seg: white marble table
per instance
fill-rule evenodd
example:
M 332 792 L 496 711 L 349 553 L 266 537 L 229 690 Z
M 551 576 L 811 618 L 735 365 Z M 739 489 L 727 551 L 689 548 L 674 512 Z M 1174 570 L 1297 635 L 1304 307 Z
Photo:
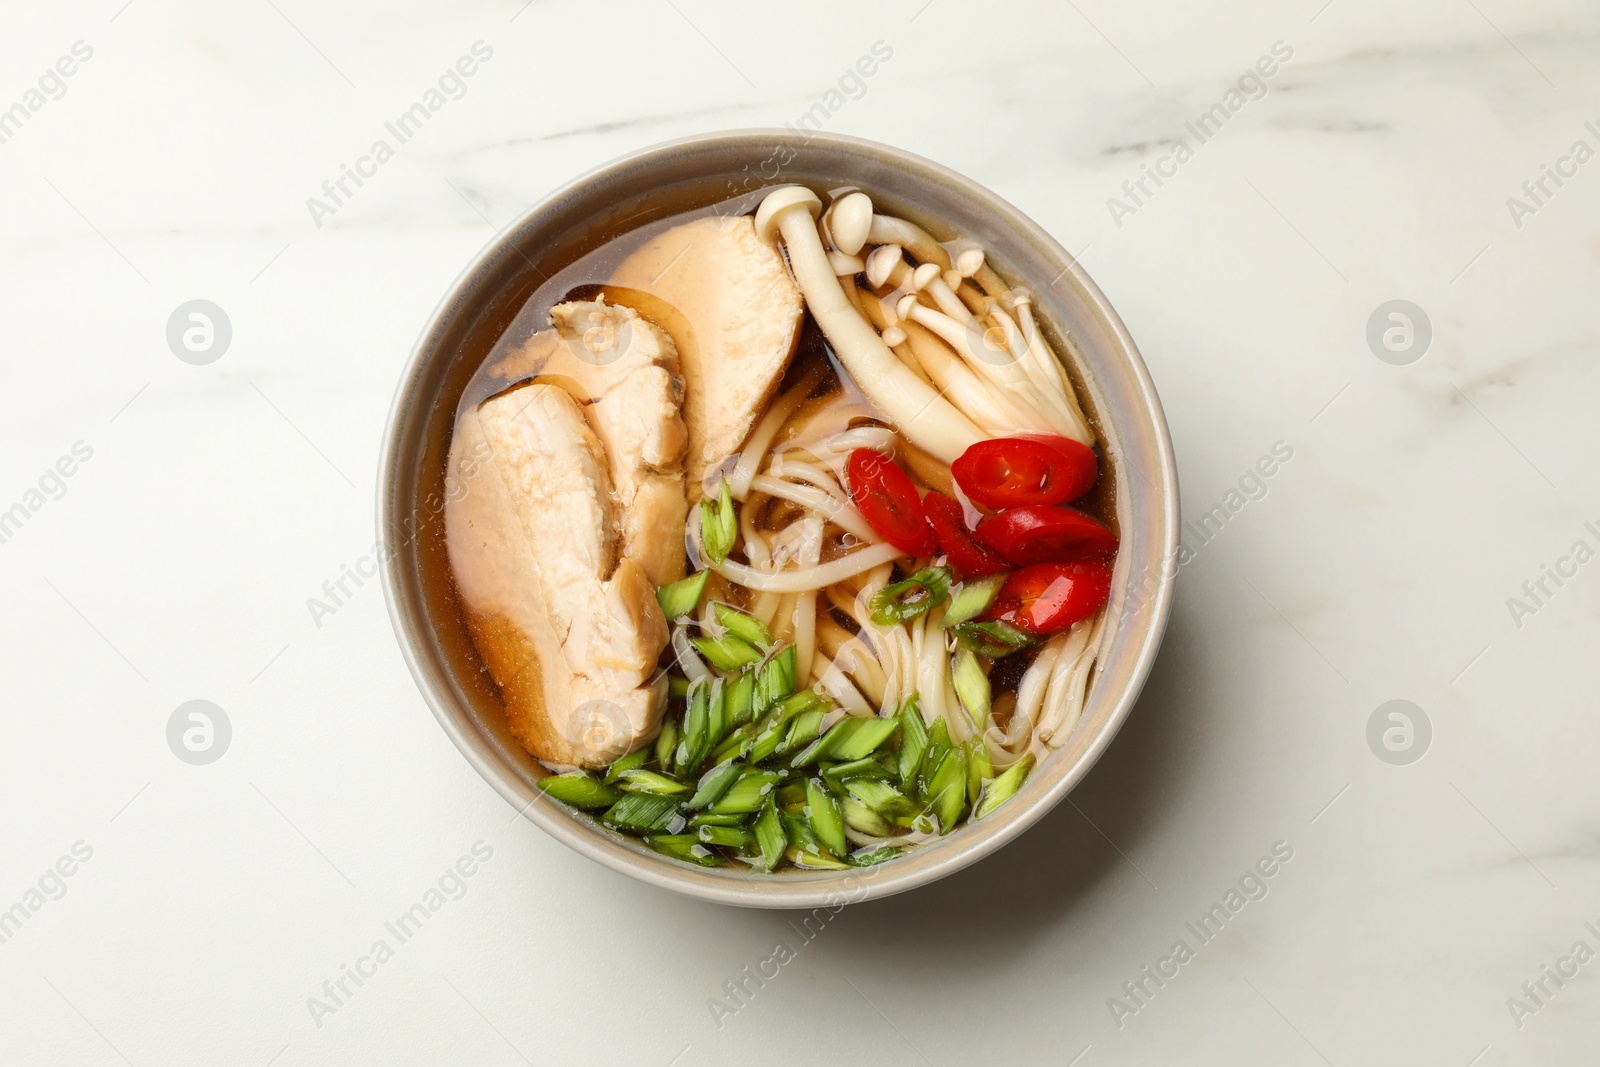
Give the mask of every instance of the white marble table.
M 1354 1065 L 1588 1064 L 1600 1033 L 1597 777 L 1600 605 L 1596 306 L 1600 254 L 1600 14 L 1579 0 L 1470 0 L 1012 4 L 983 14 L 951 0 L 805 5 L 806 18 L 704 0 L 616 5 L 485 0 L 459 5 L 99 0 L 14 6 L 4 16 L 0 180 L 5 209 L 0 478 L 7 726 L 0 764 L 6 842 L 0 866 L 0 1060 L 8 1064 L 758 1063 L 793 1048 L 795 1062 Z M 1003 853 L 939 885 L 813 923 L 683 901 L 600 868 L 519 821 L 448 744 L 404 670 L 370 566 L 376 449 L 400 363 L 442 291 L 484 242 L 558 182 L 620 153 L 692 131 L 791 122 L 822 101 L 831 129 L 897 143 L 985 181 L 1081 253 L 1141 344 L 1166 404 L 1179 459 L 1190 549 L 1162 658 L 1128 727 L 1068 803 Z M 165 334 L 175 308 L 199 298 L 224 309 L 232 341 L 205 366 L 176 359 Z M 197 698 L 223 709 L 232 733 L 220 760 L 186 765 L 166 740 L 174 709 Z M 1368 318 L 1392 299 L 1422 308 L 1432 341 L 1397 353 L 1367 343 Z M 436 113 L 402 143 L 384 130 L 482 42 Z M 1413 731 L 1367 740 L 1375 711 L 1408 700 Z M 871 78 L 826 95 L 878 41 L 893 52 Z M 442 886 L 441 906 L 402 939 L 385 927 Z M 746 980 L 783 942 L 795 956 L 761 987 Z M 322 190 L 349 165 L 368 174 L 334 204 Z M 393 158 L 360 162 L 385 137 Z

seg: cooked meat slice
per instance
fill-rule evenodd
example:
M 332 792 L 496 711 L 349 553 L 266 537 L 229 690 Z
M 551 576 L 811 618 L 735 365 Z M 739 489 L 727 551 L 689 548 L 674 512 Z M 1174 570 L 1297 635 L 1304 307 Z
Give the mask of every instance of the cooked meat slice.
M 534 375 L 543 384 L 558 385 L 587 407 L 587 416 L 609 459 L 609 471 L 618 511 L 623 554 L 637 560 L 651 581 L 660 586 L 684 575 L 683 531 L 687 510 L 682 469 L 687 436 L 680 410 L 684 392 L 674 340 L 629 308 L 601 301 L 558 304 L 551 312 L 552 329 L 540 332 L 490 371 L 509 380 Z
M 599 767 L 647 740 L 657 726 L 665 696 L 664 679 L 651 680 L 668 635 L 651 580 L 637 560 L 619 553 L 619 525 L 607 454 L 578 401 L 560 386 L 535 382 L 498 394 L 458 420 L 449 461 L 453 483 L 447 495 L 447 545 L 474 642 L 501 691 L 511 733 L 533 754 L 553 763 Z
M 691 503 L 708 491 L 704 480 L 730 455 L 737 452 L 780 382 L 795 349 L 802 317 L 802 300 L 776 248 L 758 240 L 751 217 L 706 216 L 666 230 L 640 247 L 618 266 L 606 288 L 613 301 L 633 306 L 667 332 L 675 343 L 686 390 L 682 408 L 687 425 L 686 488 Z

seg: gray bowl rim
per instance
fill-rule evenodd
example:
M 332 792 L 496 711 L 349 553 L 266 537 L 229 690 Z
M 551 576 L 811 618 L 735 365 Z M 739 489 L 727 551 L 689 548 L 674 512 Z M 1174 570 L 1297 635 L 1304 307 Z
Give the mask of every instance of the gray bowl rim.
M 1064 799 L 1103 755 L 1131 711 L 1155 661 L 1171 609 L 1179 531 L 1177 468 L 1164 412 L 1148 370 L 1125 324 L 1074 256 L 1032 219 L 985 187 L 927 158 L 867 139 L 832 133 L 757 128 L 716 131 L 657 143 L 613 159 L 556 188 L 493 238 L 459 275 L 428 318 L 399 381 L 386 422 L 376 488 L 382 584 L 389 616 L 408 668 L 440 726 L 472 766 L 522 816 L 574 850 L 630 877 L 702 900 L 744 907 L 802 909 L 883 898 L 934 882 L 983 859 L 1018 837 Z M 1104 722 L 1069 765 L 1051 767 L 1067 754 L 1065 744 L 1037 768 L 1021 792 L 991 817 L 892 862 L 864 869 L 738 876 L 665 858 L 545 798 L 456 700 L 443 671 L 439 676 L 422 660 L 427 629 L 406 613 L 425 614 L 424 606 L 401 603 L 403 544 L 397 536 L 396 461 L 411 445 L 400 437 L 416 387 L 429 361 L 440 356 L 441 337 L 459 317 L 479 311 L 494 291 L 479 292 L 499 257 L 562 205 L 602 179 L 632 168 L 644 168 L 688 150 L 747 148 L 753 152 L 797 140 L 804 145 L 864 155 L 960 192 L 997 218 L 1007 231 L 1055 261 L 1062 271 L 1049 288 L 1067 279 L 1099 323 L 1135 393 L 1142 418 L 1136 428 L 1106 416 L 1104 430 L 1119 440 L 1131 428 L 1145 435 L 1155 464 L 1140 474 L 1154 488 L 1159 515 L 1140 515 L 1139 522 L 1154 523 L 1154 543 L 1159 549 L 1136 645 L 1120 692 L 1105 693 L 1098 667 L 1079 728 L 1097 701 L 1113 701 Z M 1123 605 L 1132 564 L 1119 556 L 1110 610 Z M 1118 518 L 1127 525 L 1119 487 Z M 1119 467 L 1119 486 L 1128 477 Z

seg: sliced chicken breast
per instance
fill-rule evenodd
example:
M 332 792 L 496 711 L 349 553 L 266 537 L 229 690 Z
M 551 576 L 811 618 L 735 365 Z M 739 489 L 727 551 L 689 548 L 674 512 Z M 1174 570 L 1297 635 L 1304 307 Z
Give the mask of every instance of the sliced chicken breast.
M 494 371 L 508 377 L 536 376 L 493 397 L 459 418 L 450 449 L 446 520 L 448 550 L 473 641 L 500 690 L 510 732 L 535 756 L 555 764 L 600 767 L 648 740 L 658 727 L 667 691 L 655 668 L 669 635 L 655 596 L 656 585 L 683 575 L 683 531 L 686 508 L 681 469 L 685 437 L 672 341 L 630 310 L 597 302 L 562 305 L 552 313 L 555 329 L 541 333 Z M 612 347 L 594 344 L 600 334 L 618 341 Z
M 683 472 L 687 436 L 681 410 L 685 392 L 674 340 L 630 308 L 600 302 L 570 302 L 551 309 L 552 329 L 540 332 L 490 371 L 510 381 L 535 375 L 540 382 L 562 387 L 587 408 L 587 416 L 607 455 L 619 520 L 623 554 L 637 560 L 652 582 L 660 586 L 683 577 L 686 560 L 682 541 L 687 509 Z
M 803 302 L 776 247 L 758 240 L 751 217 L 706 216 L 664 231 L 636 250 L 617 267 L 606 287 L 611 300 L 633 307 L 668 333 L 675 344 L 686 389 L 682 407 L 687 428 L 686 487 L 690 503 L 715 488 L 715 469 L 729 456 L 737 452 L 780 383 L 795 349 L 802 319 Z

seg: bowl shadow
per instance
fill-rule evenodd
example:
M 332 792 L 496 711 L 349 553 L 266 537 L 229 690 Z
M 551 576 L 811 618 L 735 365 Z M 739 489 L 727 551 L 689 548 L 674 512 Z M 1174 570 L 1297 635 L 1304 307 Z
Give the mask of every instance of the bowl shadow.
M 1143 889 L 1146 877 L 1134 864 L 1142 843 L 1156 836 L 1171 811 L 1171 799 L 1184 795 L 1196 770 L 1184 760 L 1182 709 L 1186 706 L 1198 665 L 1190 659 L 1204 643 L 1192 640 L 1203 620 L 1187 620 L 1175 604 L 1161 654 L 1130 716 L 1109 749 L 1070 796 L 1013 843 L 986 859 L 935 883 L 896 896 L 851 905 L 837 920 L 862 936 L 829 937 L 830 948 L 848 967 L 853 957 L 881 960 L 884 942 L 894 945 L 899 966 L 913 973 L 924 956 L 931 968 L 946 969 L 966 945 L 988 957 L 1025 946 L 1045 928 L 1072 920 L 1075 911 L 1112 884 Z

